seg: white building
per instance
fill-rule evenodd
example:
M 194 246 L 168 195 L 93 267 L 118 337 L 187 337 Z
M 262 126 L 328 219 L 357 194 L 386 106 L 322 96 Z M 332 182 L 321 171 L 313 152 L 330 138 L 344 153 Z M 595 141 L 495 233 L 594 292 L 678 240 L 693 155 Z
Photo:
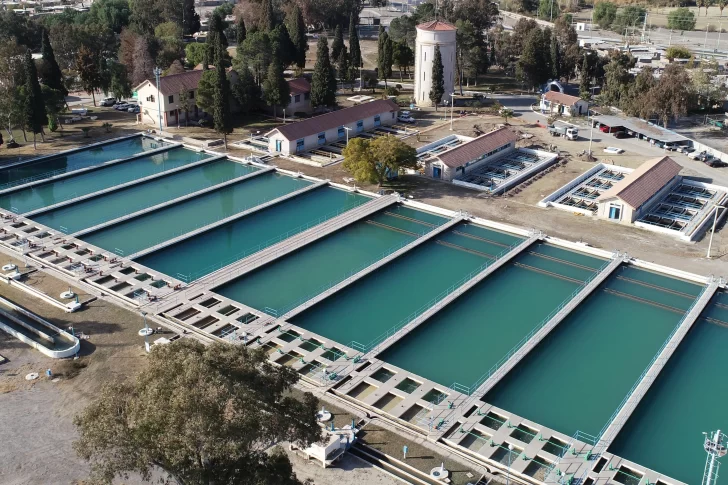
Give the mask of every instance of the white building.
M 581 98 L 554 91 L 548 91 L 541 97 L 540 108 L 542 113 L 549 114 L 567 116 L 588 116 L 588 102 Z
M 269 152 L 287 155 L 308 151 L 325 144 L 355 136 L 359 133 L 373 129 L 379 126 L 391 125 L 396 122 L 399 106 L 391 100 L 378 100 L 331 112 L 293 123 L 278 127 L 266 134 L 269 140 Z M 351 133 L 346 135 L 347 127 Z
M 422 106 L 433 106 L 429 96 L 432 85 L 432 65 L 436 47 L 440 49 L 444 71 L 444 92 L 443 101 L 447 101 L 450 93 L 454 92 L 455 63 L 456 47 L 456 34 L 457 30 L 454 25 L 438 20 L 434 20 L 416 26 L 415 71 L 415 87 L 414 94 L 417 105 Z

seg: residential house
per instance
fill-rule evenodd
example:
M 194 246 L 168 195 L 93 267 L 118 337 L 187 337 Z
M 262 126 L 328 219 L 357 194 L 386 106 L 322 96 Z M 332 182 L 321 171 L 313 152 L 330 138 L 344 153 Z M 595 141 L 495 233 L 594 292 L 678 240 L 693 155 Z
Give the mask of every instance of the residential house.
M 541 98 L 540 108 L 542 113 L 551 115 L 574 116 L 588 115 L 588 102 L 578 97 L 569 95 L 555 91 L 548 91 Z

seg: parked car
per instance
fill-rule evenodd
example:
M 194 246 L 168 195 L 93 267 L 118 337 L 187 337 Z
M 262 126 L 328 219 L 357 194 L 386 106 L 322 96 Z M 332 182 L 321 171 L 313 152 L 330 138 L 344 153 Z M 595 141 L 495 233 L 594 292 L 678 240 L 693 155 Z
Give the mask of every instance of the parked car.
M 628 136 L 626 132 L 624 131 L 616 131 L 618 132 L 614 132 L 613 135 L 614 137 L 619 139 L 622 138 L 627 138 Z
M 620 148 L 616 147 L 608 147 L 604 149 L 605 154 L 606 153 L 613 154 L 619 154 L 624 153 L 624 150 Z
M 139 113 L 140 111 L 140 107 L 137 105 L 131 105 L 133 106 L 129 107 L 127 111 L 130 113 Z
M 114 106 L 116 102 L 116 98 L 110 97 L 108 97 L 103 99 L 100 103 L 101 106 L 108 107 Z
M 123 103 L 121 104 L 116 105 L 113 107 L 117 110 L 122 111 L 128 110 L 128 108 L 132 106 L 130 103 Z
M 687 146 L 681 146 L 679 150 L 682 153 L 688 155 L 691 153 L 695 152 L 695 149 L 691 147 Z
M 410 116 L 406 115 L 399 115 L 397 119 L 401 122 L 410 124 L 415 123 L 416 120 Z
M 720 168 L 728 166 L 728 163 L 725 162 L 720 159 L 713 157 L 703 161 L 705 163 L 709 166 L 715 168 Z
M 664 146 L 665 149 L 669 151 L 677 151 L 678 149 L 678 145 L 673 143 L 666 143 Z
M 694 151 L 688 154 L 688 157 L 695 160 L 700 160 L 706 156 L 707 152 L 704 151 L 698 152 L 695 149 Z

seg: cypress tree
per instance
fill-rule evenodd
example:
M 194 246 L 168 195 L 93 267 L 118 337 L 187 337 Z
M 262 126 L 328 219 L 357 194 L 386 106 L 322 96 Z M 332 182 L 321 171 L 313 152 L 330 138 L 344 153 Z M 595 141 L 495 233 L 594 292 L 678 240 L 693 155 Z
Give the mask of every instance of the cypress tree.
M 275 28 L 276 24 L 275 14 L 273 5 L 271 0 L 263 0 L 262 4 L 263 12 L 261 18 L 261 22 L 260 29 L 266 32 L 269 32 Z
M 283 68 L 280 60 L 275 57 L 269 66 L 266 78 L 263 84 L 263 94 L 267 104 L 273 107 L 274 119 L 277 115 L 277 106 L 280 105 L 284 108 L 290 104 L 290 89 L 288 84 L 283 75 Z
M 387 79 L 391 76 L 392 72 L 391 65 L 392 67 L 393 49 L 392 42 L 388 35 L 381 25 L 380 30 L 378 44 L 378 60 L 377 58 L 379 78 L 384 79 L 385 83 L 385 90 L 387 86 Z
M 201 26 L 200 17 L 195 8 L 194 0 L 184 0 L 183 9 L 183 35 L 191 35 L 199 31 Z
M 232 133 L 232 120 L 229 101 L 230 97 L 230 89 L 222 56 L 218 56 L 215 65 L 215 82 L 213 94 L 213 113 L 214 127 L 217 132 L 223 135 L 225 148 L 227 151 L 227 134 Z M 223 49 L 219 45 L 218 50 Z
M 341 26 L 337 24 L 335 31 L 334 37 L 331 48 L 331 58 L 338 61 L 342 48 L 344 47 L 344 43 L 342 31 Z
M 44 142 L 44 137 L 42 127 L 47 118 L 45 106 L 35 64 L 32 58 L 30 50 L 27 50 L 24 57 L 24 67 L 25 81 L 24 88 L 26 99 L 24 114 L 24 123 L 29 130 L 33 132 L 33 138 L 34 148 L 36 148 L 36 134 L 40 133 Z
M 244 60 L 238 68 L 238 82 L 232 88 L 232 93 L 240 105 L 243 112 L 248 113 L 259 103 L 260 97 L 260 88 L 256 83 L 252 73 L 247 64 Z
M 550 51 L 552 74 L 553 79 L 559 79 L 561 68 L 560 70 L 561 63 L 560 54 L 560 50 L 556 36 L 552 34 L 550 44 Z
M 588 74 L 589 68 L 588 59 L 585 54 L 584 57 L 581 68 L 580 73 L 580 97 L 584 99 L 590 99 L 589 78 Z
M 351 77 L 352 71 L 349 64 L 349 57 L 345 46 L 340 52 L 339 57 L 337 61 L 337 73 L 340 80 L 342 84 L 350 84 L 352 81 Z
M 286 25 L 290 38 L 295 49 L 293 57 L 293 61 L 298 68 L 302 69 L 305 67 L 306 55 L 308 48 L 305 23 L 300 8 L 295 3 L 287 19 Z
M 207 71 L 209 69 L 210 61 L 209 48 L 203 51 L 202 68 L 203 71 Z
M 431 77 L 432 85 L 429 95 L 430 100 L 434 103 L 437 112 L 437 107 L 445 93 L 444 84 L 444 69 L 440 50 L 439 46 L 436 46 L 433 60 Z
M 243 17 L 241 15 L 237 22 L 236 41 L 238 46 L 241 46 L 245 39 L 246 39 L 247 33 Z
M 314 69 L 311 86 L 311 103 L 313 107 L 324 106 L 331 106 L 335 104 L 336 81 L 335 74 L 330 61 L 328 43 L 326 36 L 321 36 L 318 41 L 317 50 L 317 60 Z
M 224 54 L 228 45 L 227 39 L 224 33 L 225 23 L 221 16 L 217 13 L 214 12 L 210 20 L 208 36 L 206 42 L 208 46 L 208 51 L 209 59 L 213 64 L 217 64 L 217 59 L 219 55 L 224 60 Z
M 41 50 L 42 56 L 45 66 L 44 72 L 42 78 L 42 83 L 55 90 L 61 91 L 65 97 L 69 94 L 63 83 L 63 76 L 59 66 L 55 58 L 54 52 L 49 39 L 48 32 L 44 29 L 42 32 L 42 43 Z
M 349 33 L 349 43 L 350 61 L 351 65 L 357 68 L 361 67 L 362 63 L 361 51 L 360 46 L 358 34 L 356 29 L 355 18 L 353 11 L 350 16 Z

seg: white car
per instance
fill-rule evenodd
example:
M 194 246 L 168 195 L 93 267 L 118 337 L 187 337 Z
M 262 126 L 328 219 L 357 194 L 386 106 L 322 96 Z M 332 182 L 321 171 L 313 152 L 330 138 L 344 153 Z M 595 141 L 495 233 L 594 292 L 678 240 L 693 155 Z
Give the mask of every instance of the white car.
M 614 147 L 608 147 L 604 149 L 605 154 L 606 153 L 613 154 L 620 154 L 624 152 L 624 150 L 620 148 Z
M 117 101 L 117 99 L 113 97 L 107 97 L 100 102 L 100 105 L 106 107 L 110 107 L 114 106 Z
M 404 123 L 408 123 L 410 124 L 415 123 L 416 120 L 410 116 L 406 115 L 399 115 L 397 119 L 401 122 Z

